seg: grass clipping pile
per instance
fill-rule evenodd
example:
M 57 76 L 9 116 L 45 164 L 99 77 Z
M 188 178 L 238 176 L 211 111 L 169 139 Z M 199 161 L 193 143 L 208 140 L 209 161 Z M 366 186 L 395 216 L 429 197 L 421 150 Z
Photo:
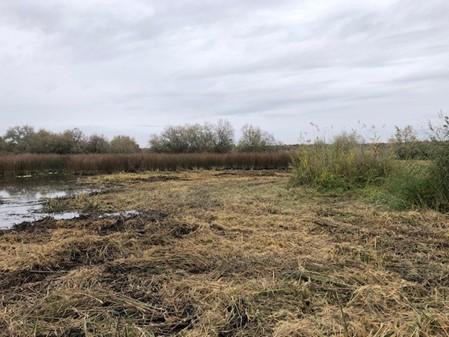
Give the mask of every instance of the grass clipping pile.
M 118 217 L 103 219 L 93 216 L 75 220 L 57 221 L 49 219 L 0 233 L 0 336 L 214 336 L 223 337 L 256 336 L 292 337 L 307 336 L 449 336 L 449 220 L 446 215 L 428 211 L 398 213 L 377 209 L 351 199 L 323 197 L 301 188 L 287 189 L 289 176 L 284 173 L 230 173 L 208 172 L 173 173 L 170 179 L 157 179 L 156 173 L 119 175 L 95 178 L 99 184 L 121 184 L 121 191 L 92 196 L 101 211 L 120 210 L 125 207 L 142 209 L 142 214 L 128 218 Z

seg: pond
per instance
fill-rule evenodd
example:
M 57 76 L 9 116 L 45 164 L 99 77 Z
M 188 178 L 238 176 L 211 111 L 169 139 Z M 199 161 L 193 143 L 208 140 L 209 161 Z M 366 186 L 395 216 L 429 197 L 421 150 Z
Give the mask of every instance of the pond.
M 91 191 L 85 186 L 81 185 L 78 179 L 72 176 L 50 175 L 46 176 L 27 176 L 12 178 L 0 178 L 0 229 L 7 229 L 16 224 L 35 221 L 51 216 L 57 219 L 68 219 L 77 216 L 76 212 L 72 213 L 68 212 L 56 214 L 51 214 L 43 212 L 43 205 L 47 199 L 51 198 L 70 197 L 85 192 Z

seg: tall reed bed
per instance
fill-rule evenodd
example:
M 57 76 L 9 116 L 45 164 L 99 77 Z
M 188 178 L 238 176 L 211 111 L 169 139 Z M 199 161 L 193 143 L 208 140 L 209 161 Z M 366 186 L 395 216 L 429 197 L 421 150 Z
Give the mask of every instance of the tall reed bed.
M 77 155 L 45 155 L 25 154 L 0 156 L 0 175 L 15 175 L 39 172 L 53 172 L 89 173 L 104 172 L 158 170 L 203 169 L 288 169 L 292 155 L 288 152 L 268 152 L 266 153 L 239 153 L 219 154 L 205 153 L 183 154 L 163 154 L 151 153 L 129 154 L 99 154 Z

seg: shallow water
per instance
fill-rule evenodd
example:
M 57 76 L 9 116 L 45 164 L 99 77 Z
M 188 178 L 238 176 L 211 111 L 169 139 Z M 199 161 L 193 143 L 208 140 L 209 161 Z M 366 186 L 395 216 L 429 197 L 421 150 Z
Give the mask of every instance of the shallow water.
M 43 212 L 43 204 L 46 199 L 52 198 L 69 197 L 84 192 L 89 192 L 90 190 L 84 186 L 80 185 L 78 180 L 74 177 L 51 175 L 49 176 L 41 176 L 33 177 L 31 176 L 19 177 L 11 179 L 0 179 L 0 229 L 6 229 L 23 222 L 28 221 L 36 221 L 49 216 L 52 216 L 57 219 L 69 219 L 80 215 L 76 212 L 69 212 L 50 214 Z

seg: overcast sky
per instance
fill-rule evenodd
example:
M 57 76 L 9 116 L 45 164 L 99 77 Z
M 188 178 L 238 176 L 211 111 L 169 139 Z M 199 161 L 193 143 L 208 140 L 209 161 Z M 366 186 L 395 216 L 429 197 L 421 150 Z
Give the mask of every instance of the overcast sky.
M 11 126 L 25 124 L 57 130 L 78 127 L 88 133 L 98 132 L 108 136 L 123 133 L 135 136 L 141 144 L 146 144 L 150 133 L 159 132 L 166 125 L 201 122 L 227 119 L 238 128 L 248 122 L 272 132 L 280 140 L 289 143 L 297 142 L 301 132 L 307 139 L 319 125 L 321 134 L 329 135 L 343 129 L 377 126 L 378 134 L 386 136 L 394 125 L 412 124 L 421 129 L 441 111 L 449 112 L 449 0 L 443 0 L 100 0 L 0 0 L 0 133 Z

